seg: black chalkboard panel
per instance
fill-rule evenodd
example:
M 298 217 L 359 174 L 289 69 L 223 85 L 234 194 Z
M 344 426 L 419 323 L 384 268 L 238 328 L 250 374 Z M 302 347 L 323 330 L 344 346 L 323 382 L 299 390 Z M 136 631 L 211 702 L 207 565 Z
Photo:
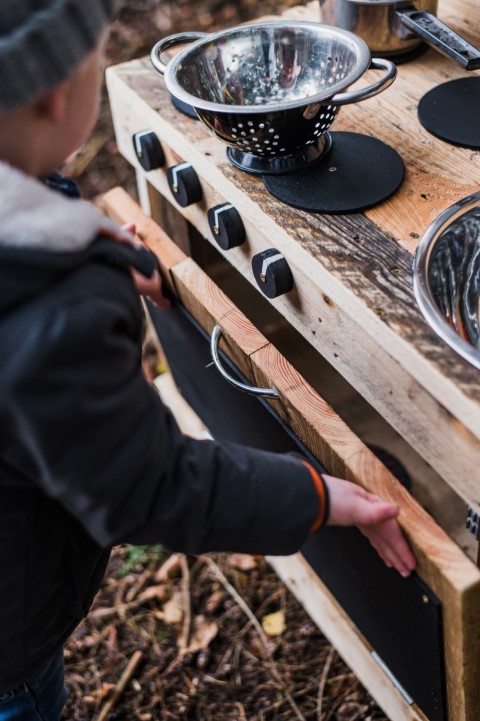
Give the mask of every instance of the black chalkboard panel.
M 326 527 L 316 534 L 311 535 L 302 550 L 304 556 L 406 692 L 431 721 L 447 721 L 444 671 L 441 603 L 426 584 L 415 574 L 407 580 L 384 565 L 365 537 L 356 528 Z

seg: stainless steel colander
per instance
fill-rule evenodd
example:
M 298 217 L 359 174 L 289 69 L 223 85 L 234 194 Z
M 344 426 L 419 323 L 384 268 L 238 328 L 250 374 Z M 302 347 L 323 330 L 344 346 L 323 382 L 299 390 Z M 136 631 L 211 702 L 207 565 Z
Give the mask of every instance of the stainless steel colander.
M 339 106 L 364 100 L 386 89 L 396 77 L 396 68 L 389 60 L 372 59 L 366 43 L 351 32 L 317 23 L 273 21 L 236 27 L 215 34 L 193 33 L 176 34 L 159 41 L 152 50 L 151 57 L 154 67 L 163 75 L 168 89 L 173 96 L 195 108 L 199 117 L 216 136 L 230 146 L 230 158 L 234 163 L 251 172 L 274 173 L 297 169 L 318 158 L 329 145 L 328 129 L 337 115 Z M 355 91 L 343 92 L 362 76 L 369 67 L 385 70 L 382 78 L 367 87 Z M 163 62 L 162 55 L 168 48 L 193 41 L 192 45 L 178 53 L 167 65 Z
M 415 295 L 420 308 L 426 319 L 441 339 L 472 364 L 480 369 L 480 193 L 478 192 L 463 199 L 446 210 L 430 225 L 419 244 L 415 257 L 413 273 Z

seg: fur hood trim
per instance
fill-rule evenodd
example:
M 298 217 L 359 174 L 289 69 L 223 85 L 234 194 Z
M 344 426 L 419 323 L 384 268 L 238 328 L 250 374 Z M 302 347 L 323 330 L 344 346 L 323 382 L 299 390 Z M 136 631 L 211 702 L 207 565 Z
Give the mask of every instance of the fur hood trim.
M 71 198 L 49 188 L 40 181 L 29 176 L 5 163 L 0 162 L 0 246 L 52 251 L 82 251 L 100 234 L 119 240 L 132 241 L 132 235 L 105 216 L 92 204 L 84 200 Z

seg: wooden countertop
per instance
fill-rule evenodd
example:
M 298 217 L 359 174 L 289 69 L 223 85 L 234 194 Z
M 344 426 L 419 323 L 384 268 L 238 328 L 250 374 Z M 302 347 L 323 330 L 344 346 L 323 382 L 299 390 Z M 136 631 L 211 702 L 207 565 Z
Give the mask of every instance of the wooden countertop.
M 188 159 L 205 185 L 205 201 L 181 212 L 206 235 L 206 209 L 222 199 L 234 203 L 247 224 L 248 244 L 224 254 L 252 283 L 250 267 L 251 253 L 275 245 L 302 279 L 295 291 L 272 302 L 280 311 L 408 441 L 472 507 L 480 511 L 480 399 L 479 372 L 447 347 L 429 328 L 417 308 L 412 289 L 412 256 L 422 234 L 441 211 L 478 188 L 480 173 L 480 152 L 451 146 L 426 133 L 417 119 L 417 102 L 431 87 L 467 74 L 452 61 L 429 49 L 419 58 L 399 66 L 397 80 L 387 91 L 369 100 L 342 108 L 332 130 L 361 132 L 379 138 L 397 150 L 406 164 L 404 184 L 391 199 L 362 214 L 346 216 L 323 216 L 295 210 L 278 202 L 267 192 L 261 179 L 239 171 L 227 161 L 224 144 L 211 136 L 203 125 L 178 113 L 172 105 L 161 77 L 146 58 L 111 68 L 106 72 L 119 149 L 132 164 L 136 164 L 131 141 L 131 133 L 152 128 L 166 147 L 168 164 Z M 472 0 L 440 1 L 438 16 L 476 45 L 480 45 L 480 4 Z M 288 10 L 283 16 L 290 19 L 319 20 L 319 9 L 316 0 L 308 5 Z M 163 170 L 147 174 L 148 180 L 168 196 Z M 371 82 L 374 73 L 358 84 Z

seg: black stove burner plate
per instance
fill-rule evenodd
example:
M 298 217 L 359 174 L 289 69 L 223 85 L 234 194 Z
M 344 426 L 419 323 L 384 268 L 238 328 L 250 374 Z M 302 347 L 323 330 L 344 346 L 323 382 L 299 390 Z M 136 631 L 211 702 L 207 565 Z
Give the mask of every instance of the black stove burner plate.
M 391 147 L 373 137 L 349 132 L 332 132 L 332 149 L 327 157 L 304 170 L 283 175 L 274 175 L 262 176 L 266 187 L 274 197 L 293 207 L 306 211 L 327 214 L 342 214 L 359 212 L 378 204 L 391 196 L 401 184 L 404 174 L 404 164 L 398 153 Z
M 190 105 L 179 99 L 175 95 L 170 94 L 171 101 L 175 108 L 185 115 L 195 120 L 199 120 L 198 116 L 193 106 Z
M 444 83 L 432 89 L 421 99 L 418 109 L 418 117 L 425 129 L 433 135 L 453 145 L 475 149 L 480 149 L 480 127 L 479 123 L 480 107 L 480 77 L 470 77 L 455 80 Z

